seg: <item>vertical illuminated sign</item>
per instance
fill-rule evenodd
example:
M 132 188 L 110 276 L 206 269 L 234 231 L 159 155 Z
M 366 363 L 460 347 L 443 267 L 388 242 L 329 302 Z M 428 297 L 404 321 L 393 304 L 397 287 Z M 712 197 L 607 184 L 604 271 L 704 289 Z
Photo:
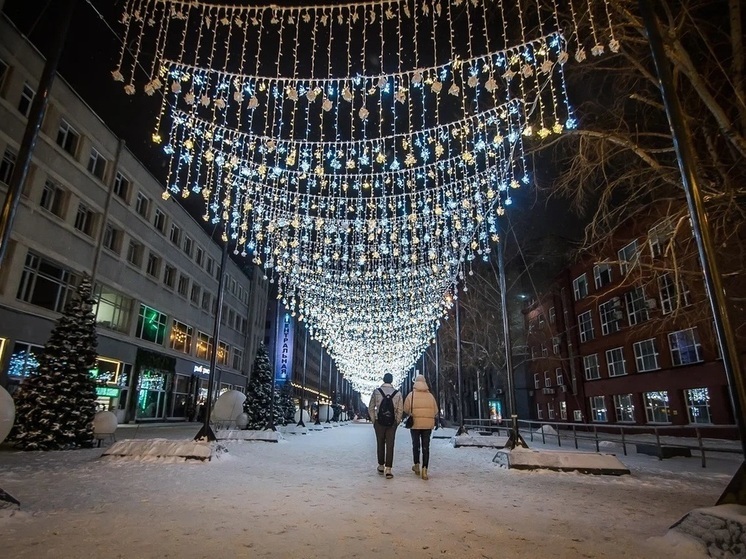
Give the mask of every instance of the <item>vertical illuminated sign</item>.
M 278 312 L 277 319 L 280 323 L 277 334 L 275 357 L 275 383 L 283 383 L 292 380 L 293 343 L 294 337 L 294 324 L 289 313 L 283 312 L 278 304 Z

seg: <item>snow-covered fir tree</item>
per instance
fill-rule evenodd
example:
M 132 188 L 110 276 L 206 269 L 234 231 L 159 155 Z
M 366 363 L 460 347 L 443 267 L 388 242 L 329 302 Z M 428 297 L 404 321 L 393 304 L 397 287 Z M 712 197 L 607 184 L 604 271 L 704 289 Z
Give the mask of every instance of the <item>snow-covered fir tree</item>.
M 270 405 L 272 401 L 272 384 L 274 380 L 274 374 L 270 362 L 268 353 L 265 345 L 260 343 L 254 363 L 251 376 L 247 390 L 247 396 L 244 406 L 244 410 L 247 414 L 249 419 L 247 429 L 257 430 L 264 429 L 268 425 Z M 282 414 L 279 390 L 275 389 L 274 394 L 273 418 L 275 426 L 282 423 Z
M 85 276 L 54 328 L 46 345 L 38 360 L 38 367 L 30 373 L 21 386 L 15 398 L 16 410 L 16 421 L 12 437 L 17 447 L 26 450 L 53 450 L 92 446 L 93 440 L 92 422 L 95 412 L 96 390 L 91 371 L 95 366 L 97 357 L 97 338 L 90 278 Z
M 282 424 L 286 425 L 294 423 L 295 409 L 295 403 L 293 397 L 293 388 L 291 383 L 288 381 L 283 383 L 280 389 L 280 405 L 282 412 Z

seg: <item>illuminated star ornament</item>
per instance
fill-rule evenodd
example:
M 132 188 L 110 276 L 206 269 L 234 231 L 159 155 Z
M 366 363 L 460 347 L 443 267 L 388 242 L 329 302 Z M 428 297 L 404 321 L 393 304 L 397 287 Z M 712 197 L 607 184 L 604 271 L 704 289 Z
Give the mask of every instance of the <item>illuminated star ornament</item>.
M 225 224 L 225 238 L 276 281 L 281 302 L 318 338 L 356 390 L 368 395 L 387 371 L 399 382 L 429 344 L 457 294 L 457 286 L 476 258 L 487 259 L 497 236 L 497 219 L 511 203 L 511 190 L 531 183 L 523 152 L 527 137 L 543 138 L 576 126 L 564 80 L 565 63 L 620 49 L 613 33 L 608 2 L 592 0 L 567 1 L 570 17 L 559 18 L 556 0 L 536 0 L 530 4 L 517 0 L 411 0 L 286 7 L 222 5 L 198 1 L 128 0 L 121 19 L 125 34 L 119 63 L 112 73 L 128 93 L 158 94 L 163 100 L 152 137 L 169 157 L 168 185 L 164 195 L 203 198 L 206 221 Z M 577 21 L 586 22 L 587 37 L 578 31 Z M 142 67 L 149 73 L 143 82 L 137 82 Z

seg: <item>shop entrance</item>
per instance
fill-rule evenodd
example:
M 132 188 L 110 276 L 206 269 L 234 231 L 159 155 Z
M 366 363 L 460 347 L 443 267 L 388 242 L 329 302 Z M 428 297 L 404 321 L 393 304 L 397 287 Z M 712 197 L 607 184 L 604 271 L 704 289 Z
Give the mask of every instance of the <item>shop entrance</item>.
M 136 413 L 136 420 L 149 419 L 157 419 L 165 417 L 165 408 L 169 373 L 163 371 L 151 369 L 140 370 L 138 382 Z

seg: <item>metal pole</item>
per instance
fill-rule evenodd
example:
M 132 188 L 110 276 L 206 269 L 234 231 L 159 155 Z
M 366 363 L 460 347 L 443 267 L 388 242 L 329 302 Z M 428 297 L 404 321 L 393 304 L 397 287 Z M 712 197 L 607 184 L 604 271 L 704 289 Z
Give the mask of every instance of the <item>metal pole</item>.
M 272 374 L 270 390 L 270 402 L 268 420 L 264 430 L 276 431 L 274 420 L 276 384 L 275 371 L 273 366 L 272 370 Z M 277 346 L 279 338 L 281 317 L 281 305 L 279 301 L 276 301 L 275 332 L 275 339 L 273 345 L 274 353 L 276 358 L 277 352 Z
M 39 82 L 37 90 L 30 105 L 27 123 L 0 216 L 0 269 L 2 267 L 6 251 L 10 241 L 10 236 L 25 182 L 27 177 L 32 157 L 47 107 L 52 85 L 56 76 L 58 66 L 64 46 L 67 34 L 77 0 L 64 0 L 58 16 L 58 20 L 55 26 L 56 34 L 49 47 L 49 52 Z
M 725 292 L 717 263 L 716 252 L 696 172 L 696 160 L 692 140 L 676 91 L 670 65 L 667 59 L 659 26 L 650 0 L 639 0 L 639 5 L 659 80 L 661 92 L 670 125 L 695 239 L 704 277 L 704 283 L 712 311 L 718 340 L 722 349 L 723 366 L 730 388 L 730 392 L 735 419 L 739 429 L 743 454 L 746 455 L 746 419 L 743 406 L 746 401 L 746 385 L 743 376 L 734 333 L 730 322 Z M 746 503 L 744 481 L 744 461 L 718 503 L 729 502 Z
M 333 402 L 332 389 L 332 370 L 333 362 L 330 357 L 329 362 L 328 384 L 329 396 L 329 402 L 327 406 L 326 420 L 325 423 L 330 423 L 329 411 L 331 411 Z
M 320 343 L 320 361 L 318 373 L 317 398 L 317 415 L 315 420 L 314 425 L 321 425 L 320 417 L 321 393 L 321 388 L 322 382 L 321 377 L 323 369 L 323 347 Z
M 438 410 L 436 417 L 436 428 L 438 428 L 442 425 L 441 410 L 440 388 L 439 385 L 440 372 L 439 349 L 439 334 L 436 330 L 435 339 L 435 386 L 436 398 Z
M 119 139 L 113 163 L 113 171 L 108 182 L 108 190 L 102 218 L 102 225 L 98 232 L 94 259 L 91 272 L 91 283 L 94 287 L 99 265 L 103 239 L 110 211 L 110 207 L 113 194 L 120 157 L 125 143 L 123 139 Z
M 303 371 L 301 391 L 301 396 L 299 408 L 299 420 L 297 424 L 298 427 L 305 427 L 305 424 L 303 420 L 303 413 L 305 409 L 305 394 L 306 374 L 307 356 L 308 334 L 308 329 L 305 327 L 304 349 L 303 360 Z
M 227 242 L 224 242 L 222 249 L 220 271 L 220 276 L 217 295 L 217 306 L 214 320 L 213 331 L 213 345 L 210 357 L 210 369 L 208 379 L 208 391 L 205 406 L 206 406 L 203 425 L 193 440 L 205 439 L 208 441 L 215 441 L 217 438 L 210 426 L 210 420 L 212 404 L 213 390 L 213 386 L 216 372 L 217 358 L 217 352 L 219 341 L 225 280 L 225 270 L 228 252 Z
M 464 424 L 463 382 L 462 373 L 461 348 L 460 308 L 459 299 L 455 296 L 455 316 L 457 369 L 458 397 L 457 401 L 458 407 L 458 412 L 459 428 L 457 431 L 456 435 L 466 434 L 468 432 Z
M 497 242 L 499 280 L 505 348 L 505 355 L 508 401 L 508 409 L 510 416 L 511 425 L 509 437 L 505 447 L 511 449 L 518 445 L 525 447 L 528 446 L 523 439 L 518 430 L 518 417 L 516 408 L 513 378 L 512 345 L 510 334 L 508 309 L 507 302 L 507 285 L 505 269 L 504 252 L 504 244 L 508 235 L 502 235 L 502 238 Z

